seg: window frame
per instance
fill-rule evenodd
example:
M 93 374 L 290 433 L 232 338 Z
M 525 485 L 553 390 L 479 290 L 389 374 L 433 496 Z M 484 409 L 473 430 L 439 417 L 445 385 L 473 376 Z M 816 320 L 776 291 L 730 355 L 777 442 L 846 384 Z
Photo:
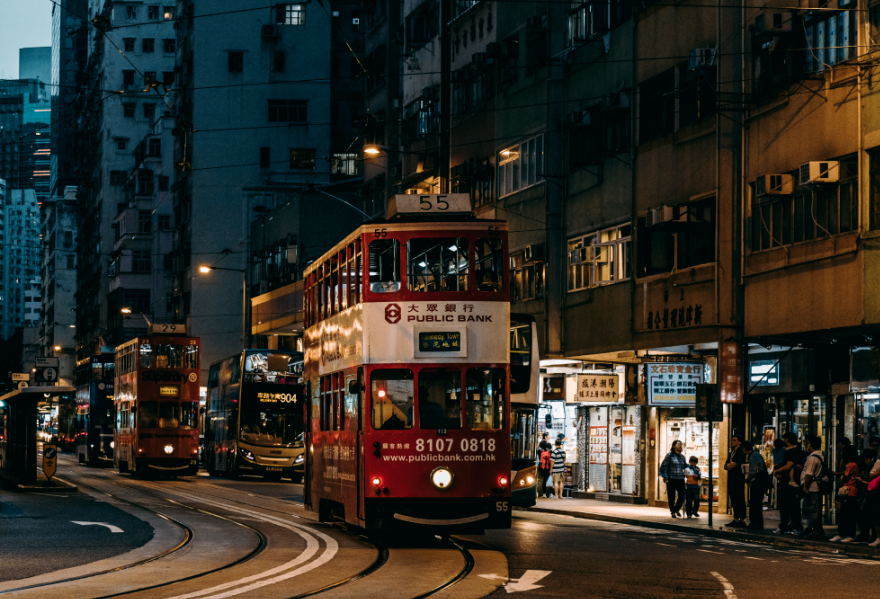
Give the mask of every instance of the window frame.
M 500 199 L 543 183 L 544 159 L 545 155 L 544 134 L 541 133 L 499 151 L 496 155 L 498 190 L 497 197 Z M 528 163 L 524 173 L 523 164 Z M 534 178 L 529 174 L 534 173 Z
M 568 257 L 567 292 L 572 293 L 628 281 L 632 278 L 633 236 L 631 223 L 626 223 L 591 232 L 568 240 Z M 600 262 L 611 264 L 612 275 L 610 279 L 602 279 L 599 275 Z M 574 251 L 587 256 L 587 262 L 573 263 Z M 599 261 L 601 252 L 612 253 L 611 259 Z

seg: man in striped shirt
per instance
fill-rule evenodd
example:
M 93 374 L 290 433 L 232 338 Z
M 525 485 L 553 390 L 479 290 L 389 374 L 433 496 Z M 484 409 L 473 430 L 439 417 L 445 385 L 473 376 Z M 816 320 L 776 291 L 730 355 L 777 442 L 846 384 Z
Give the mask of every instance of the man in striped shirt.
M 565 453 L 562 448 L 562 441 L 558 438 L 555 443 L 555 447 L 551 452 L 551 457 L 553 461 L 552 476 L 555 498 L 559 499 L 562 498 L 564 475 L 565 457 Z

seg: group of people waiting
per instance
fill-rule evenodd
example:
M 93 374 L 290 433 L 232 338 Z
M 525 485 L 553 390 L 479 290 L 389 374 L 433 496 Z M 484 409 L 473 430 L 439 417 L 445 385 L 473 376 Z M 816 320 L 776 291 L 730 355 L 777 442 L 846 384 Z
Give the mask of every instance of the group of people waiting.
M 557 499 L 561 499 L 563 495 L 565 464 L 565 453 L 562 447 L 564 438 L 560 433 L 555 441 L 555 446 L 550 444 L 546 431 L 542 436 L 538 449 L 538 460 L 537 469 L 538 473 L 537 492 L 538 497 L 548 497 L 553 496 Z
M 828 540 L 843 543 L 864 542 L 873 547 L 880 547 L 880 462 L 877 458 L 880 450 L 880 438 L 870 437 L 869 448 L 859 453 L 846 437 L 838 445 L 839 460 L 836 469 L 826 465 L 821 436 L 807 434 L 802 445 L 794 432 L 788 432 L 774 442 L 772 469 L 767 466 L 759 446 L 735 433 L 730 440 L 730 452 L 724 466 L 733 519 L 726 527 L 763 530 L 764 497 L 775 487 L 780 523 L 774 534 L 790 534 L 816 540 L 825 540 L 822 508 L 824 496 L 834 492 L 839 534 Z M 680 518 L 683 504 L 688 518 L 699 517 L 700 483 L 702 476 L 696 455 L 685 461 L 681 441 L 675 441 L 660 467 L 660 475 L 666 484 L 669 508 L 673 518 Z M 746 485 L 748 485 L 748 523 L 746 523 Z

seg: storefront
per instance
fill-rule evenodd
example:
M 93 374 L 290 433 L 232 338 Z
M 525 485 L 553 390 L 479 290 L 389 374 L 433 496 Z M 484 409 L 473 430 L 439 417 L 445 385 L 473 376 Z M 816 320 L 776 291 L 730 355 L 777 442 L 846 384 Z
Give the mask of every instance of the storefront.
M 589 450 L 588 483 L 588 491 L 603 493 L 612 493 L 626 495 L 638 495 L 637 468 L 639 461 L 638 441 L 644 407 L 635 405 L 598 405 L 588 407 L 588 435 L 587 443 Z

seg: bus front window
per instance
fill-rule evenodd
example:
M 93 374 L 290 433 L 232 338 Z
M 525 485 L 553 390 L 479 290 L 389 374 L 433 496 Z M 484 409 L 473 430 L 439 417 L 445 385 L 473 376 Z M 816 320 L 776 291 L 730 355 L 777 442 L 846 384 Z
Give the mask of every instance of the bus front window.
M 475 248 L 475 278 L 478 291 L 500 291 L 503 279 L 503 243 L 501 239 L 495 238 L 482 238 L 477 241 Z
M 419 428 L 423 429 L 461 429 L 461 372 L 457 370 L 422 370 L 419 374 L 418 400 Z
M 252 383 L 245 386 L 242 392 L 240 407 L 240 440 L 250 444 L 267 446 L 292 444 L 302 429 L 302 406 L 293 392 L 273 384 Z

